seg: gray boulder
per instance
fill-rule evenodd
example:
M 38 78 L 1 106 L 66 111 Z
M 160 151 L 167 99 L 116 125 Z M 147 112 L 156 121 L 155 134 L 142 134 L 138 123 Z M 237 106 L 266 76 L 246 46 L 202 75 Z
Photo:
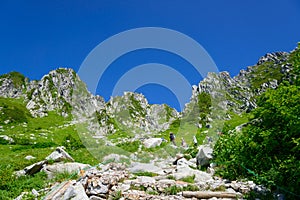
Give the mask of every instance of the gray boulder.
M 28 155 L 24 158 L 27 160 L 31 160 L 36 159 L 36 157 L 29 155 Z
M 88 196 L 86 195 L 84 187 L 79 183 L 74 184 L 76 185 L 71 185 L 65 192 L 63 198 L 63 200 L 71 200 L 69 199 L 76 200 L 89 200 Z
M 201 145 L 199 148 L 198 154 L 197 154 L 196 158 L 196 162 L 197 166 L 205 166 L 209 165 L 209 163 L 212 158 L 213 149 L 210 146 L 206 145 Z
M 16 176 L 20 177 L 18 176 L 28 175 L 32 175 L 40 171 L 47 162 L 48 161 L 42 161 L 38 162 L 29 166 L 26 167 L 22 170 L 18 171 L 14 174 L 16 174 Z
M 64 147 L 57 147 L 55 151 L 50 154 L 50 155 L 46 157 L 46 160 L 49 161 L 51 160 L 55 162 L 66 161 L 70 161 L 74 162 L 74 160 L 64 149 Z

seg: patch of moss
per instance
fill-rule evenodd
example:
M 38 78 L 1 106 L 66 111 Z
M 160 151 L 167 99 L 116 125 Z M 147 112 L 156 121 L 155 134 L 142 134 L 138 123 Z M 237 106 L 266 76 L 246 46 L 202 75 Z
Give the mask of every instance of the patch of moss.
M 145 111 L 142 107 L 139 101 L 135 99 L 134 95 L 133 93 L 130 97 L 130 102 L 131 100 L 132 105 L 129 109 L 129 112 L 132 117 L 135 117 L 133 116 L 135 112 L 137 112 L 141 115 L 140 116 L 144 117 L 146 116 L 146 112 Z
M 64 68 L 59 68 L 55 70 L 56 72 L 60 74 L 64 74 L 68 73 L 68 70 Z
M 50 91 L 52 96 L 54 98 L 58 97 L 57 96 L 57 90 L 54 85 L 54 84 L 50 76 L 50 75 L 46 76 L 44 78 L 44 86 L 48 80 L 49 93 Z
M 169 119 L 173 117 L 172 112 L 173 114 L 173 109 L 169 106 L 165 104 L 164 103 L 164 107 L 166 112 L 166 121 L 167 121 L 171 120 Z
M 195 181 L 194 182 L 195 176 L 196 175 L 191 175 L 193 176 L 188 176 L 181 179 L 179 180 L 189 183 L 194 183 Z
M 102 110 L 100 111 L 96 111 L 96 115 L 99 123 L 103 120 L 105 121 L 107 125 L 113 125 L 114 129 L 119 130 L 119 128 L 117 123 L 114 118 L 110 117 L 106 112 L 106 110 Z
M 27 97 L 30 101 L 32 98 L 32 96 L 35 90 L 34 88 L 30 90 L 27 94 Z
M 251 87 L 251 88 L 253 91 L 260 88 L 262 84 L 275 79 L 280 83 L 284 75 L 281 72 L 281 66 L 278 64 L 273 63 L 275 62 L 270 61 L 269 62 L 265 62 L 253 68 L 253 72 L 249 75 L 253 78 L 250 79 Z
M 151 172 L 137 172 L 135 173 L 134 174 L 134 175 L 139 176 L 143 176 L 154 177 L 158 175 L 158 174 Z

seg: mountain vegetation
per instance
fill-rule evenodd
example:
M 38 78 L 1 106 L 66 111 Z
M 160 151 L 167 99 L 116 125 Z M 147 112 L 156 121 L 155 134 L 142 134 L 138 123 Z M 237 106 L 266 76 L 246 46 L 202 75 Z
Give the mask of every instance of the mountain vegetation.
M 286 193 L 287 199 L 294 199 L 299 194 L 300 176 L 300 153 L 300 106 L 299 102 L 300 96 L 299 73 L 300 65 L 299 60 L 300 52 L 299 48 L 290 54 L 287 61 L 292 67 L 294 72 L 291 83 L 284 81 L 275 90 L 269 89 L 264 93 L 257 97 L 257 108 L 252 111 L 246 126 L 240 131 L 236 131 L 233 126 L 231 130 L 227 129 L 217 142 L 214 151 L 214 161 L 219 164 L 218 172 L 222 177 L 231 179 L 239 177 L 252 179 L 259 183 L 266 185 L 270 188 L 275 191 Z M 278 76 L 280 82 L 285 74 Z

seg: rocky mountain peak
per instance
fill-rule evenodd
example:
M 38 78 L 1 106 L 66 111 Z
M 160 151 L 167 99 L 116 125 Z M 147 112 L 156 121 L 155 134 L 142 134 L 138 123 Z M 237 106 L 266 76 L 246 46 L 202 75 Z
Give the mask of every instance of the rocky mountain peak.
M 263 64 L 265 62 L 272 62 L 277 63 L 285 61 L 287 57 L 289 54 L 286 52 L 275 52 L 273 53 L 268 53 L 263 56 L 258 60 L 257 65 Z
M 46 75 L 42 77 L 41 81 L 33 81 L 29 83 L 28 91 L 27 96 L 28 104 L 27 102 L 27 107 L 31 112 L 33 116 L 39 116 L 41 117 L 47 114 L 48 111 L 60 110 L 63 115 L 67 115 L 71 108 L 70 105 L 72 94 L 76 81 L 80 81 L 80 80 L 76 73 L 71 69 L 64 68 L 60 68 L 50 72 Z

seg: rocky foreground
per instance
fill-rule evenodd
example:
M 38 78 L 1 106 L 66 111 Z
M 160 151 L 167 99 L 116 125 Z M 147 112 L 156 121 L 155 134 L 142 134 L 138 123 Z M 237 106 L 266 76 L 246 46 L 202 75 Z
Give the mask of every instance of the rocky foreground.
M 111 155 L 104 159 L 104 162 L 95 166 L 74 162 L 73 158 L 61 147 L 59 147 L 44 160 L 27 167 L 23 170 L 16 172 L 16 176 L 31 175 L 40 171 L 46 172 L 50 181 L 58 174 L 67 172 L 71 175 L 64 181 L 49 184 L 49 187 L 39 191 L 33 190 L 30 192 L 25 192 L 15 199 L 19 200 L 25 199 L 29 196 L 37 198 L 42 198 L 46 200 L 59 199 L 68 200 L 66 199 L 80 200 L 123 199 L 139 200 L 137 199 L 164 199 L 168 200 L 187 199 L 243 199 L 243 196 L 251 191 L 261 192 L 265 192 L 264 188 L 255 184 L 251 181 L 242 182 L 225 180 L 213 175 L 214 169 L 209 167 L 206 172 L 197 170 L 196 159 L 187 160 L 180 155 L 175 159 L 158 160 L 148 163 L 133 163 L 129 164 L 119 163 L 120 155 Z M 108 163 L 108 160 L 113 162 Z

